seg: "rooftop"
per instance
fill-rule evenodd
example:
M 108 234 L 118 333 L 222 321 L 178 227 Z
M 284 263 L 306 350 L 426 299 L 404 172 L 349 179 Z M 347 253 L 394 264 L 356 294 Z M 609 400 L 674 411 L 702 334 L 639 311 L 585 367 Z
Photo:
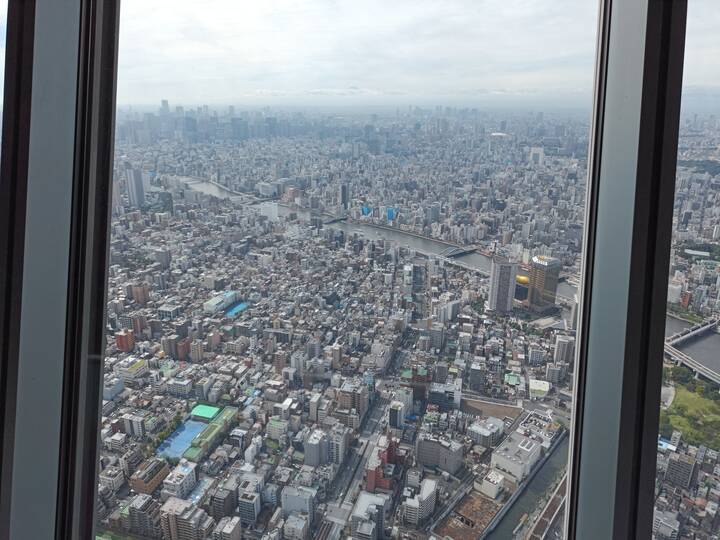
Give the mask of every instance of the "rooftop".
M 218 407 L 203 404 L 199 404 L 194 407 L 191 412 L 191 416 L 202 418 L 207 420 L 211 420 L 220 412 L 220 408 Z

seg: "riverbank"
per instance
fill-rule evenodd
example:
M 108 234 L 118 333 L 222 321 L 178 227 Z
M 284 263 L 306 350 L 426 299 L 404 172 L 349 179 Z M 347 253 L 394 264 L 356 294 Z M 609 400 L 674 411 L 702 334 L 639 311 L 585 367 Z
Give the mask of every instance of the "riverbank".
M 541 460 L 534 468 L 528 477 L 502 508 L 477 540 L 507 540 L 513 537 L 513 532 L 524 514 L 530 515 L 540 506 L 540 502 L 556 479 L 559 473 L 567 468 L 568 432 L 564 430 Z
M 391 227 L 359 221 L 342 221 L 325 225 L 329 228 L 344 231 L 347 235 L 359 233 L 370 239 L 381 239 L 396 245 L 410 249 L 427 256 L 442 257 L 444 252 L 450 247 L 464 248 L 464 246 Z M 476 250 L 456 259 L 448 258 L 447 261 L 454 265 L 470 271 L 476 272 L 486 277 L 490 274 L 492 258 Z M 338 217 L 331 214 L 317 212 L 280 202 L 271 202 L 278 207 L 279 215 L 285 216 L 295 213 L 308 219 L 312 215 L 331 218 Z M 566 303 L 572 303 L 574 297 L 579 289 L 566 281 L 558 282 L 557 295 L 558 299 Z M 222 189 L 212 184 L 204 183 L 188 186 L 205 192 L 218 191 Z M 520 268 L 518 274 L 527 276 L 529 272 Z M 235 202 L 242 205 L 240 201 Z

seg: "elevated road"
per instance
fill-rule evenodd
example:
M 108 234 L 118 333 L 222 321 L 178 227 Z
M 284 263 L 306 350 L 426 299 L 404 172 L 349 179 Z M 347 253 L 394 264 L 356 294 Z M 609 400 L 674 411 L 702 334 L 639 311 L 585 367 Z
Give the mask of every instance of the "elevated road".
M 718 327 L 718 320 L 713 318 L 676 333 L 666 338 L 666 343 L 674 347 L 688 340 L 714 330 Z
M 666 338 L 664 351 L 666 357 L 679 364 L 686 366 L 698 374 L 720 385 L 720 373 L 684 353 L 677 348 L 677 346 L 689 340 L 709 332 L 716 330 L 718 326 L 718 319 L 712 318 L 676 333 Z
M 450 246 L 441 252 L 438 256 L 451 258 L 460 257 L 467 254 L 472 253 L 477 251 L 477 246 L 466 246 L 468 247 L 460 246 Z
M 680 351 L 666 342 L 665 349 L 665 355 L 672 360 L 689 368 L 697 374 L 701 375 L 714 382 L 720 385 L 720 373 L 704 365 Z

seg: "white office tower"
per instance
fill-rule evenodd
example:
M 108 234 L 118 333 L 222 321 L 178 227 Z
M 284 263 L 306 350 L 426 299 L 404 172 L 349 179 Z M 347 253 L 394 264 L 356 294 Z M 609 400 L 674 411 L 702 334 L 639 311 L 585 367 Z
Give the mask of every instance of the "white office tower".
M 309 516 L 302 514 L 292 513 L 286 518 L 283 529 L 283 533 L 285 540 L 308 540 L 310 533 L 310 529 Z
M 501 313 L 506 313 L 512 310 L 515 289 L 516 265 L 512 263 L 496 258 L 494 258 L 491 265 L 490 286 L 490 292 L 488 305 L 489 309 Z
M 314 522 L 314 510 L 317 490 L 308 487 L 289 485 L 284 488 L 281 494 L 281 504 L 284 518 L 287 518 L 291 513 L 296 512 L 307 515 L 311 524 Z
M 134 169 L 130 168 L 126 170 L 126 177 L 128 198 L 130 207 L 141 208 L 145 202 L 145 191 L 143 183 L 142 172 L 138 169 Z
M 342 465 L 346 456 L 350 441 L 350 429 L 340 424 L 335 424 L 329 432 L 328 441 L 328 458 L 330 462 L 338 465 Z
M 425 479 L 421 482 L 419 491 L 414 497 L 406 499 L 405 504 L 405 520 L 409 523 L 416 525 L 423 523 L 434 511 L 436 501 L 437 481 L 430 479 Z
M 304 444 L 305 454 L 304 459 L 305 465 L 316 467 L 326 464 L 328 461 L 328 440 L 325 433 L 321 429 L 316 429 L 311 432 Z
M 189 461 L 183 458 L 169 475 L 163 481 L 163 487 L 161 493 L 161 500 L 165 501 L 172 497 L 175 497 L 183 499 L 187 497 L 195 486 L 197 482 L 197 474 L 196 470 L 197 464 Z

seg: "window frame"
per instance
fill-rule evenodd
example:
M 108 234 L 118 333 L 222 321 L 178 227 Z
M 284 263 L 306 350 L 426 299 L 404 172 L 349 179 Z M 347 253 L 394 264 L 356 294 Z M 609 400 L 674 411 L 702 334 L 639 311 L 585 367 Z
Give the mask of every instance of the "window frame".
M 85 538 L 93 536 L 104 338 L 119 18 L 120 1 L 84 0 L 9 0 L 0 194 L 0 341 L 2 364 L 0 371 L 0 538 Z M 600 11 L 588 182 L 575 390 L 565 531 L 568 538 L 649 538 L 651 529 L 662 362 L 636 362 L 634 358 L 662 358 L 687 0 L 600 0 Z M 60 133 L 71 134 L 72 155 L 57 155 L 64 164 L 61 176 L 71 196 L 61 204 L 38 188 L 50 175 L 42 166 Z M 50 292 L 63 306 L 51 315 L 55 336 L 63 345 L 27 339 L 27 334 L 49 320 L 39 309 Z M 608 215 L 621 211 L 629 238 L 609 243 L 613 228 Z M 44 289 L 31 286 L 28 280 L 50 270 L 58 274 Z M 43 245 L 66 255 L 49 265 L 37 255 Z M 52 390 L 52 399 L 40 401 L 28 399 L 38 384 Z M 40 365 L 36 354 L 45 354 L 41 378 L 31 372 Z M 40 479 L 47 492 L 42 497 L 31 489 Z M 37 516 L 55 516 L 52 525 L 37 524 Z M 54 434 L 41 444 L 41 428 L 50 427 Z M 621 273 L 608 274 L 608 260 L 620 266 Z M 608 362 L 603 353 L 609 345 L 618 353 Z M 51 107 L 60 103 L 72 109 L 61 115 Z M 57 69 L 49 59 L 61 58 L 66 69 Z M 48 220 L 42 208 L 52 208 L 54 219 Z M 36 232 L 44 229 L 46 237 L 40 243 Z M 619 114 L 628 106 L 636 116 Z M 621 276 L 609 285 L 608 275 Z
M 119 2 L 98 0 L 10 0 L 8 7 L 0 198 L 2 202 L 0 237 L 1 266 L 4 277 L 0 291 L 0 341 L 2 348 L 1 411 L 0 538 L 89 538 L 93 536 L 104 323 L 104 297 L 109 231 L 110 183 L 112 168 Z
M 587 204 L 577 363 L 578 367 L 569 471 L 569 490 L 565 526 L 569 538 L 651 538 L 667 292 L 687 9 L 687 0 L 603 1 L 601 5 L 594 109 Z M 629 235 L 623 240 L 617 224 L 625 222 Z M 608 359 L 608 348 L 616 354 Z

